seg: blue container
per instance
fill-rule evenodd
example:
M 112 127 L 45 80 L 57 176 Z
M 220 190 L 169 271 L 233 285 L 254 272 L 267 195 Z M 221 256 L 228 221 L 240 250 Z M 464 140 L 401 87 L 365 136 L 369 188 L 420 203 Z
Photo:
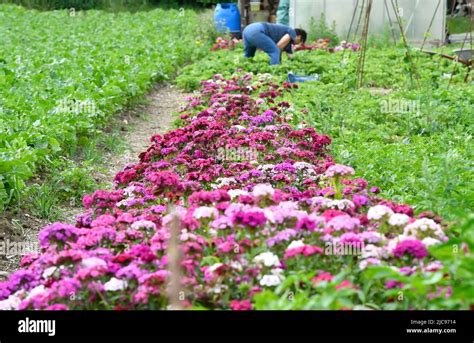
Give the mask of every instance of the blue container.
M 320 79 L 320 75 L 316 74 L 309 76 L 302 76 L 296 75 L 290 72 L 288 74 L 288 81 L 291 83 L 296 83 L 300 82 L 301 83 L 309 81 L 316 81 Z
M 241 18 L 239 10 L 236 3 L 219 3 L 216 7 L 214 15 L 214 20 L 216 27 L 219 32 L 223 32 L 240 33 L 241 29 Z

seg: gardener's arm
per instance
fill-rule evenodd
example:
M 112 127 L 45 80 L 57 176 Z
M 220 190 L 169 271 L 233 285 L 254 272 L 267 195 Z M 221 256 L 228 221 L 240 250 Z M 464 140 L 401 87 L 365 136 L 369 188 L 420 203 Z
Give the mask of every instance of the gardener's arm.
M 285 49 L 292 40 L 291 36 L 289 34 L 285 34 L 280 40 L 277 44 L 278 48 L 282 51 L 285 50 Z

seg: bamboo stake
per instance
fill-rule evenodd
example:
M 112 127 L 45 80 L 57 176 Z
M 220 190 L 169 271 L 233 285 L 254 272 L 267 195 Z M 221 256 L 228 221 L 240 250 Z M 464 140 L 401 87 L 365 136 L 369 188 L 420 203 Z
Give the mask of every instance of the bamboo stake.
M 182 288 L 181 277 L 182 279 L 181 270 L 181 253 L 179 249 L 179 237 L 181 230 L 181 221 L 179 213 L 172 207 L 171 212 L 172 219 L 170 224 L 170 239 L 168 245 L 168 249 L 167 253 L 169 269 L 170 273 L 169 282 L 167 290 L 168 301 L 171 310 L 183 310 L 184 308 L 181 297 L 183 291 Z

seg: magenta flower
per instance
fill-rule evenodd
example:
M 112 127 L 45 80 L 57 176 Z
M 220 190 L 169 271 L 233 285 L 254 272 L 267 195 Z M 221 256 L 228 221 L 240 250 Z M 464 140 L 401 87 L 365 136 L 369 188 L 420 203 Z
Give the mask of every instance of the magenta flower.
M 284 257 L 284 259 L 287 259 L 300 255 L 307 257 L 317 254 L 319 255 L 323 254 L 324 250 L 321 248 L 317 246 L 305 245 L 286 250 Z
M 399 258 L 401 258 L 406 255 L 410 256 L 417 259 L 422 259 L 428 255 L 428 252 L 425 246 L 421 241 L 412 239 L 408 239 L 398 243 L 398 244 L 393 251 L 393 255 Z
M 388 289 L 399 288 L 403 288 L 403 283 L 395 280 L 390 280 L 385 282 L 385 288 Z
M 231 309 L 235 311 L 247 311 L 252 310 L 252 305 L 250 301 L 248 300 L 244 300 L 240 301 L 236 300 L 232 300 L 230 304 Z
M 67 242 L 75 242 L 78 236 L 78 232 L 77 228 L 72 225 L 60 223 L 55 223 L 45 227 L 39 234 L 39 240 L 42 247 L 46 248 L 55 243 L 61 248 Z
M 267 220 L 263 212 L 257 211 L 253 212 L 239 212 L 234 214 L 233 219 L 233 223 L 251 227 L 252 228 L 263 227 L 265 224 Z

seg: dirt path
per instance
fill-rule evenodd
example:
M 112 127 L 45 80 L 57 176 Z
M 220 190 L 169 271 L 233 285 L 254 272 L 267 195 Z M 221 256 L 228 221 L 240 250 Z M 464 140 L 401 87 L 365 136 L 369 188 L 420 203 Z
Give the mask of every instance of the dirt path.
M 96 178 L 101 182 L 106 184 L 108 189 L 113 188 L 113 179 L 116 173 L 122 170 L 127 164 L 137 162 L 139 154 L 147 149 L 150 145 L 150 139 L 152 135 L 169 131 L 173 127 L 173 123 L 176 118 L 174 114 L 178 111 L 179 107 L 185 103 L 184 98 L 190 94 L 184 93 L 172 85 L 159 85 L 148 94 L 145 99 L 147 104 L 138 106 L 138 107 L 120 114 L 121 126 L 121 130 L 124 131 L 124 138 L 126 149 L 123 153 L 116 155 L 111 154 L 107 158 L 106 169 L 106 173 L 99 173 Z
M 150 144 L 150 136 L 159 133 L 164 133 L 172 129 L 176 113 L 181 105 L 185 102 L 184 98 L 189 94 L 184 93 L 172 85 L 157 85 L 145 98 L 145 104 L 116 115 L 116 121 L 119 125 L 119 130 L 123 132 L 123 137 L 125 149 L 122 153 L 116 154 L 108 153 L 105 157 L 106 164 L 102 165 L 93 177 L 97 180 L 98 188 L 113 189 L 113 179 L 116 173 L 120 171 L 128 164 L 137 162 L 139 154 L 147 149 Z M 0 239 L 18 242 L 27 242 L 26 246 L 35 249 L 38 241 L 38 233 L 45 225 L 49 224 L 47 220 L 37 218 L 27 213 L 22 212 L 17 214 L 0 217 Z M 6 278 L 8 274 L 17 269 L 21 256 L 15 255 L 2 255 L 0 259 L 0 280 Z M 85 210 L 81 205 L 72 208 L 69 204 L 64 204 L 58 209 L 62 214 L 61 222 L 75 223 L 75 217 Z

